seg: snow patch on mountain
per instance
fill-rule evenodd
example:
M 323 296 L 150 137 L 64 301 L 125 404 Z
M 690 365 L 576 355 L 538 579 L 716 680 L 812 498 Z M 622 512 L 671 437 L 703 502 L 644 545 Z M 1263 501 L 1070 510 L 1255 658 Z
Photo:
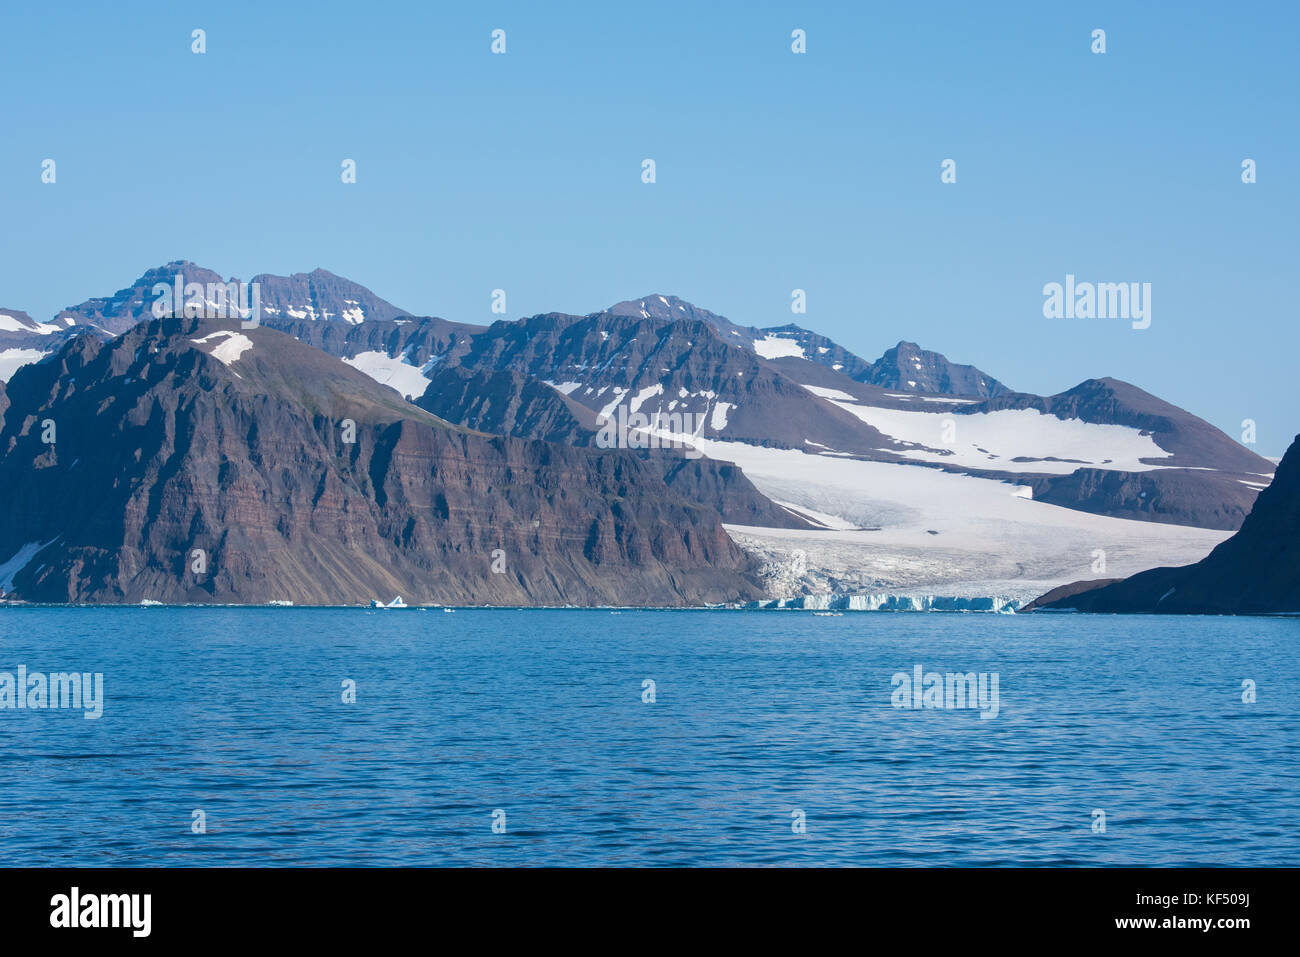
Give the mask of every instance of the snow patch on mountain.
M 582 382 L 572 381 L 557 384 L 549 380 L 544 380 L 545 384 L 559 392 L 567 396 L 583 386 Z
M 785 357 L 791 357 L 806 358 L 804 351 L 798 341 L 790 338 L 769 333 L 762 339 L 755 339 L 753 343 L 754 350 L 762 357 L 766 359 L 773 359 Z
M 1090 423 L 1077 419 L 1062 419 L 1031 409 L 1011 409 L 963 415 L 868 406 L 853 402 L 830 400 L 839 406 L 898 442 L 927 448 L 892 449 L 902 456 L 920 461 L 951 464 L 965 468 L 1027 473 L 1069 474 L 1081 467 L 1128 471 L 1148 471 L 1161 467 L 1140 460 L 1166 458 L 1172 455 L 1155 443 L 1154 439 L 1129 426 Z
M 636 413 L 647 400 L 655 396 L 662 396 L 665 392 L 663 383 L 659 383 L 645 388 L 638 392 L 629 402 L 628 408 L 629 414 Z
M 623 396 L 627 394 L 627 390 L 621 387 L 615 386 L 610 394 L 614 397 L 599 411 L 598 416 L 603 417 L 607 417 L 611 416 L 623 400 Z M 606 390 L 602 388 L 602 393 Z
M 423 395 L 428 386 L 430 379 L 420 369 L 382 351 L 365 351 L 351 358 L 344 358 L 343 361 L 369 376 L 376 381 L 392 388 L 404 397 L 418 398 Z
M 804 518 L 812 521 L 829 529 L 846 530 L 855 530 L 857 526 L 837 516 L 808 507 L 799 505 L 789 502 L 772 499 L 776 504 Z
M 253 341 L 246 336 L 226 330 L 222 330 L 197 339 L 189 340 L 196 344 L 203 345 L 217 339 L 223 340 L 208 352 L 211 356 L 228 366 L 239 360 L 244 353 L 253 347 Z
M 0 595 L 6 594 L 13 589 L 13 580 L 34 558 L 41 550 L 55 540 L 51 540 L 43 543 L 33 542 L 23 545 L 14 556 L 0 565 Z
M 802 388 L 820 397 L 835 401 L 839 401 L 856 402 L 855 397 L 840 390 L 804 384 Z
M 35 333 L 41 335 L 48 335 L 61 331 L 61 327 L 51 323 L 32 322 L 30 325 L 22 323 L 18 318 L 5 313 L 0 313 L 0 331 L 24 333 Z
M 34 349 L 26 349 L 12 348 L 0 350 L 0 382 L 8 382 L 20 367 L 38 361 L 48 353 Z

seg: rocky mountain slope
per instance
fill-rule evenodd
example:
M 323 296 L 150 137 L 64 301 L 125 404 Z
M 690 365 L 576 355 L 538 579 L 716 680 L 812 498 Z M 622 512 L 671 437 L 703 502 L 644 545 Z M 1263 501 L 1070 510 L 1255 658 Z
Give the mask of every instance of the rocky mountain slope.
M 26 312 L 14 309 L 0 308 L 0 383 L 6 382 L 22 366 L 37 361 L 58 348 L 66 339 L 74 327 L 74 322 L 66 319 L 48 323 L 35 322 Z
M 1091 588 L 1076 586 L 1062 595 L 1044 595 L 1036 604 L 1041 608 L 1104 612 L 1173 614 L 1256 614 L 1279 613 L 1300 614 L 1300 435 L 1279 464 L 1273 483 L 1261 493 L 1239 531 L 1197 563 L 1182 567 L 1150 569 L 1118 582 L 1100 583 Z
M 441 417 L 484 432 L 532 438 L 591 448 L 598 447 L 599 426 L 595 412 L 540 381 L 512 371 L 472 372 L 461 366 L 450 365 L 432 373 L 427 391 L 415 403 Z M 635 453 L 662 472 L 666 484 L 688 500 L 711 506 L 728 522 L 779 528 L 816 528 L 822 526 L 793 511 L 776 505 L 758 491 L 740 469 L 729 463 L 696 456 L 687 457 L 683 451 L 670 448 L 638 449 Z
M 634 455 L 485 435 L 454 427 L 403 400 L 348 364 L 271 329 L 240 330 L 237 323 L 168 319 L 142 322 L 108 342 L 80 335 L 49 360 L 20 369 L 6 388 L 0 455 L 0 589 L 31 601 L 199 601 L 353 603 L 400 593 L 409 601 L 516 604 L 683 604 L 752 598 L 748 560 L 725 534 L 716 512 L 673 493 L 658 470 Z
M 748 349 L 765 359 L 801 358 L 840 374 L 853 381 L 901 391 L 947 395 L 988 397 L 1011 392 L 995 379 L 972 366 L 952 363 L 941 354 L 924 350 L 915 344 L 903 341 L 887 351 L 875 362 L 866 361 L 828 338 L 794 324 L 762 328 L 739 325 L 724 317 L 674 296 L 652 295 L 638 300 L 622 301 L 606 310 L 607 314 L 668 321 L 690 320 L 704 322 L 716 330 L 727 343 Z
M 354 325 L 369 320 L 389 320 L 409 316 L 408 312 L 380 298 L 363 286 L 319 268 L 309 273 L 297 273 L 286 277 L 264 274 L 255 275 L 249 282 L 259 284 L 264 323 L 275 328 L 283 328 L 294 320 L 310 322 L 335 320 Z
M 1007 394 L 1010 390 L 991 376 L 972 366 L 953 363 L 941 354 L 922 349 L 915 343 L 901 341 L 886 352 L 860 380 L 865 383 L 903 392 L 914 392 L 963 397 L 968 396 L 988 397 Z
M 883 447 L 904 460 L 1013 484 L 1035 500 L 1112 517 L 1229 530 L 1239 528 L 1260 489 L 1269 482 L 1275 466 L 1200 418 L 1118 379 L 1092 379 L 1051 397 L 1004 393 L 981 400 L 971 397 L 903 393 L 833 378 L 829 371 L 799 359 L 785 358 L 773 362 L 782 372 L 890 438 Z
M 509 372 L 527 381 L 542 383 L 565 396 L 581 417 L 596 426 L 602 417 L 623 421 L 639 414 L 648 420 L 657 415 L 664 431 L 685 436 L 727 436 L 734 440 L 790 448 L 806 448 L 811 443 L 867 454 L 885 441 L 878 433 L 825 402 L 751 352 L 726 342 L 708 323 L 689 319 L 667 321 L 600 314 L 582 317 L 550 313 L 510 323 L 500 322 L 474 337 L 468 348 L 440 358 L 439 370 L 455 366 L 476 372 Z
M 89 327 L 110 335 L 118 335 L 132 328 L 140 322 L 154 318 L 153 308 L 160 294 L 155 287 L 163 285 L 173 288 L 179 279 L 182 289 L 189 284 L 202 284 L 205 303 L 207 285 L 224 285 L 225 281 L 220 274 L 187 261 L 176 261 L 147 271 L 130 285 L 119 290 L 110 297 L 93 298 L 62 310 L 55 316 L 55 321 L 68 321 L 80 327 Z

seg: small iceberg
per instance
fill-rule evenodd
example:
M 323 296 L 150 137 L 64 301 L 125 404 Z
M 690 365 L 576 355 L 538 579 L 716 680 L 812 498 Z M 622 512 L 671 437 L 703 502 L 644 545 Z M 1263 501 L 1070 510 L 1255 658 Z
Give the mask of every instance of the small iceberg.
M 374 608 L 404 608 L 408 607 L 400 595 L 399 595 L 386 605 L 377 599 L 372 599 L 369 607 Z
M 145 598 L 147 599 L 141 599 L 140 606 L 145 607 L 153 607 L 162 606 L 163 602 Z
M 284 607 L 292 607 L 294 603 L 290 600 L 271 600 L 267 602 L 267 606 Z

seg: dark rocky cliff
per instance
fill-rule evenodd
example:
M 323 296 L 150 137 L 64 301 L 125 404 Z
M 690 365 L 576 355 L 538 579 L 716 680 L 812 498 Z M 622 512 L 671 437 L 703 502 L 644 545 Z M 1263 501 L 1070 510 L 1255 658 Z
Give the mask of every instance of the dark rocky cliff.
M 1097 612 L 1231 614 L 1300 613 L 1300 439 L 1298 435 L 1278 467 L 1271 485 L 1260 493 L 1239 531 L 1199 563 L 1181 567 L 1152 569 L 1117 582 L 1052 599 L 1050 595 L 1036 601 L 1039 607 Z
M 400 594 L 411 602 L 676 605 L 757 597 L 747 560 L 726 534 L 716 511 L 687 501 L 666 486 L 660 471 L 629 452 L 592 450 L 471 432 L 405 403 L 396 394 L 331 356 L 271 329 L 239 330 L 238 323 L 168 319 L 143 322 L 110 342 L 79 336 L 48 361 L 21 369 L 8 384 L 0 446 L 0 564 L 33 545 L 39 549 L 11 575 L 11 596 L 33 601 L 353 603 Z M 193 572 L 195 548 L 203 550 L 205 571 Z M 42 442 L 48 422 L 54 425 L 54 443 Z

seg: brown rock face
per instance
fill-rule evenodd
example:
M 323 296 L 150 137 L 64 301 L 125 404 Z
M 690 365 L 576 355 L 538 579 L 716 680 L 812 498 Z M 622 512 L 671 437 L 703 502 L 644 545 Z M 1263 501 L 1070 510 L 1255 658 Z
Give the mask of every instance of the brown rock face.
M 625 451 L 599 451 L 486 435 L 452 427 L 334 358 L 271 329 L 240 330 L 237 323 L 169 319 L 142 323 L 109 343 L 79 336 L 50 361 L 21 369 L 9 384 L 0 447 L 0 564 L 32 544 L 42 547 L 12 577 L 12 596 L 34 601 L 356 603 L 400 594 L 409 602 L 520 604 L 685 604 L 756 598 L 747 560 L 722 529 L 717 512 L 685 501 L 665 485 L 661 471 Z

